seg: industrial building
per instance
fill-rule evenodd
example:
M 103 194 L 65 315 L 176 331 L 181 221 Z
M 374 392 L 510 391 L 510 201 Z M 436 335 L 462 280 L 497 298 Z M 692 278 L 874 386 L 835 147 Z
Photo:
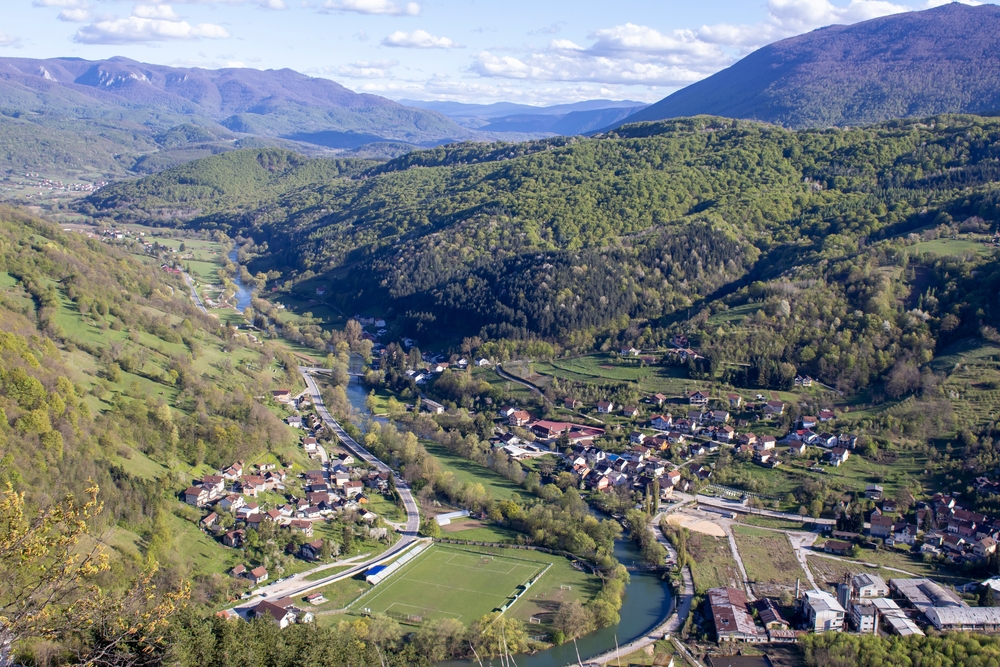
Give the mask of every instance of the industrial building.
M 915 579 L 891 579 L 889 583 L 891 589 L 897 598 L 905 599 L 908 604 L 926 614 L 930 608 L 967 608 L 968 606 L 956 593 L 943 587 L 931 580 L 923 578 Z
M 1000 632 L 1000 607 L 931 607 L 924 613 L 936 629 L 943 632 L 954 631 L 964 631 L 986 633 L 993 633 Z
M 871 605 L 878 611 L 879 626 L 883 630 L 890 630 L 896 634 L 902 636 L 918 635 L 923 636 L 923 632 L 912 619 L 908 617 L 895 601 L 887 598 L 878 598 L 871 601 Z
M 748 600 L 743 592 L 734 588 L 715 588 L 708 591 L 708 600 L 718 641 L 741 641 L 751 643 L 765 642 L 767 638 L 765 632 L 756 625 L 748 610 Z
M 846 612 L 844 608 L 833 595 L 827 592 L 818 590 L 811 590 L 804 593 L 801 603 L 803 612 L 807 619 L 809 628 L 818 633 L 833 631 L 838 632 L 843 630 Z

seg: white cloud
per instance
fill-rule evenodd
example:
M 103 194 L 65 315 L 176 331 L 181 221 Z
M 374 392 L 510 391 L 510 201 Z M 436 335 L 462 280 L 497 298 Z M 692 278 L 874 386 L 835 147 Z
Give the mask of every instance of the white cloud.
M 171 6 L 166 4 L 150 5 L 139 4 L 135 6 L 132 12 L 132 16 L 137 18 L 161 20 L 175 22 L 180 21 L 180 17 L 176 14 Z
M 497 56 L 485 51 L 478 54 L 472 67 L 473 71 L 485 77 L 489 77 L 558 82 L 584 82 L 637 85 L 681 86 L 698 80 L 706 75 L 705 71 L 689 66 L 669 64 L 662 62 L 645 62 L 627 59 L 589 56 L 583 51 L 571 53 L 565 51 L 560 53 L 552 52 L 533 54 L 524 58 L 509 56 Z
M 203 38 L 214 39 L 222 39 L 230 37 L 228 31 L 219 25 L 205 23 L 194 25 L 182 20 L 171 20 L 159 18 L 148 18 L 134 15 L 127 18 L 118 18 L 99 21 L 79 29 L 73 38 L 77 43 L 92 44 L 123 44 L 178 40 L 190 40 Z
M 391 34 L 382 40 L 382 45 L 392 47 L 427 49 L 441 48 L 441 49 L 464 48 L 448 38 L 435 36 L 423 30 L 418 30 L 408 33 L 401 31 L 396 31 Z
M 326 0 L 323 5 L 324 9 L 329 10 L 346 11 L 364 14 L 399 15 L 415 16 L 420 14 L 421 8 L 417 2 L 409 2 L 405 4 L 397 4 L 391 0 Z
M 287 4 L 282 0 L 260 0 L 259 6 L 264 9 L 277 10 L 284 10 L 288 8 Z
M 69 8 L 61 10 L 57 18 L 62 21 L 69 22 L 85 22 L 90 20 L 91 16 L 90 11 L 84 8 Z
M 0 31 L 0 47 L 16 46 L 22 41 L 19 37 L 12 36 Z
M 884 0 L 853 0 L 840 7 L 827 0 L 768 0 L 766 20 L 751 25 L 717 24 L 699 28 L 662 31 L 652 27 L 630 23 L 596 30 L 588 35 L 590 46 L 581 46 L 567 39 L 554 39 L 546 48 L 519 55 L 497 55 L 497 49 L 478 53 L 470 69 L 484 77 L 544 81 L 589 82 L 628 85 L 640 84 L 677 87 L 695 82 L 731 64 L 741 55 L 774 41 L 833 23 L 852 23 L 913 9 Z
M 771 42 L 831 24 L 848 24 L 912 10 L 914 8 L 882 0 L 852 0 L 845 6 L 837 6 L 826 0 L 769 0 L 767 6 L 768 16 L 764 21 L 754 24 L 744 25 L 720 24 L 703 26 L 695 32 L 698 38 L 709 43 L 736 48 L 745 53 Z
M 367 79 L 379 79 L 388 77 L 391 69 L 399 64 L 399 60 L 378 60 L 372 61 L 360 60 L 338 67 L 335 72 L 341 76 L 350 78 Z

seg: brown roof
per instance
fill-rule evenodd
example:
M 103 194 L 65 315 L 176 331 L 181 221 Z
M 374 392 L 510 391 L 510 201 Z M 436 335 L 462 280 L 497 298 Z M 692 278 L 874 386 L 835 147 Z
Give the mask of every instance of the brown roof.
M 747 610 L 747 599 L 744 593 L 737 589 L 728 587 L 709 589 L 708 596 L 711 612 L 717 633 L 720 637 L 733 632 L 737 632 L 748 635 L 758 634 L 759 630 L 756 626 L 752 617 Z

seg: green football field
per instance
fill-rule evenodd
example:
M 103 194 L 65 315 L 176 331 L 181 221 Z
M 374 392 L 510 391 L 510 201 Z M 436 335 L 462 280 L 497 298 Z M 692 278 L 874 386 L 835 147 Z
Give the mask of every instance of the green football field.
M 386 613 L 397 618 L 404 617 L 414 621 L 423 621 L 447 617 L 455 618 L 467 624 L 506 603 L 520 585 L 525 584 L 546 567 L 546 563 L 499 556 L 486 555 L 470 551 L 434 545 L 373 589 L 371 593 L 356 602 L 351 611 L 370 613 Z

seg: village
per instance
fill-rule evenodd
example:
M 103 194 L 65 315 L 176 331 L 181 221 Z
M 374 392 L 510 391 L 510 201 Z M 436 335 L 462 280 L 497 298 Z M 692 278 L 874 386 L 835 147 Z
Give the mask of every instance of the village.
M 755 411 L 759 427 L 772 426 L 787 406 L 758 394 L 749 404 L 738 393 L 715 397 L 697 390 L 672 404 L 686 403 L 689 408 L 680 417 L 661 411 L 669 399 L 660 393 L 646 398 L 642 407 L 654 412 L 629 434 L 627 450 L 615 454 L 594 445 L 606 435 L 605 428 L 533 418 L 529 412 L 513 407 L 502 407 L 493 446 L 519 460 L 555 454 L 584 490 L 608 493 L 624 487 L 640 495 L 656 488 L 666 513 L 685 508 L 703 516 L 714 514 L 734 519 L 738 514 L 756 512 L 754 498 L 711 484 L 714 465 L 708 458 L 722 451 L 771 469 L 794 457 L 813 459 L 816 466 L 841 466 L 858 446 L 859 436 L 835 429 L 836 414 L 829 409 L 799 418 L 782 438 L 734 428 L 751 426 L 745 418 L 736 423 L 729 411 Z M 928 627 L 940 632 L 959 630 L 987 633 L 1000 632 L 1000 607 L 976 607 L 967 601 L 989 589 L 1000 592 L 1000 578 L 974 581 L 961 589 L 965 597 L 948 586 L 924 577 L 884 579 L 875 573 L 860 572 L 829 590 L 796 586 L 791 605 L 781 605 L 776 597 L 754 595 L 751 586 L 708 589 L 703 617 L 711 624 L 717 642 L 780 643 L 796 642 L 806 632 L 850 632 L 906 635 L 923 634 Z M 958 499 L 940 493 L 902 508 L 877 484 L 866 484 L 853 495 L 873 506 L 857 526 L 826 520 L 819 522 L 803 542 L 810 544 L 822 535 L 822 543 L 807 548 L 827 558 L 848 559 L 862 557 L 866 549 L 908 549 L 912 554 L 957 568 L 983 566 L 995 556 L 1000 536 L 1000 520 L 962 507 Z M 619 414 L 635 420 L 641 408 L 600 401 L 594 407 L 599 415 Z M 975 480 L 979 493 L 998 494 L 1000 485 L 984 477 Z M 567 410 L 581 410 L 580 402 L 568 397 L 564 402 Z M 808 521 L 810 517 L 768 512 L 772 515 Z M 795 384 L 808 386 L 813 380 L 799 376 Z
M 299 575 L 321 570 L 335 557 L 348 556 L 353 537 L 368 544 L 392 545 L 396 530 L 368 508 L 374 495 L 392 497 L 395 482 L 389 472 L 374 470 L 344 449 L 329 453 L 316 439 L 327 430 L 320 417 L 311 412 L 303 418 L 298 412 L 311 406 L 307 396 L 292 397 L 290 390 L 272 391 L 272 400 L 295 411 L 285 419 L 287 424 L 302 431 L 301 445 L 304 453 L 321 466 L 292 476 L 275 463 L 260 463 L 250 466 L 240 460 L 214 474 L 203 477 L 184 490 L 180 498 L 187 504 L 208 512 L 199 522 L 200 527 L 226 547 L 238 550 L 270 540 L 284 547 L 284 556 L 303 562 L 308 569 Z M 266 617 L 284 627 L 293 622 L 312 622 L 312 614 L 295 606 L 291 599 L 281 600 L 262 600 L 249 610 L 248 618 Z M 250 596 L 252 590 L 274 579 L 274 574 L 261 559 L 249 558 L 228 572 L 246 588 L 245 597 Z M 306 602 L 317 605 L 326 601 L 313 595 Z M 224 611 L 222 616 L 231 617 L 236 612 Z M 335 521 L 337 539 L 332 538 Z

